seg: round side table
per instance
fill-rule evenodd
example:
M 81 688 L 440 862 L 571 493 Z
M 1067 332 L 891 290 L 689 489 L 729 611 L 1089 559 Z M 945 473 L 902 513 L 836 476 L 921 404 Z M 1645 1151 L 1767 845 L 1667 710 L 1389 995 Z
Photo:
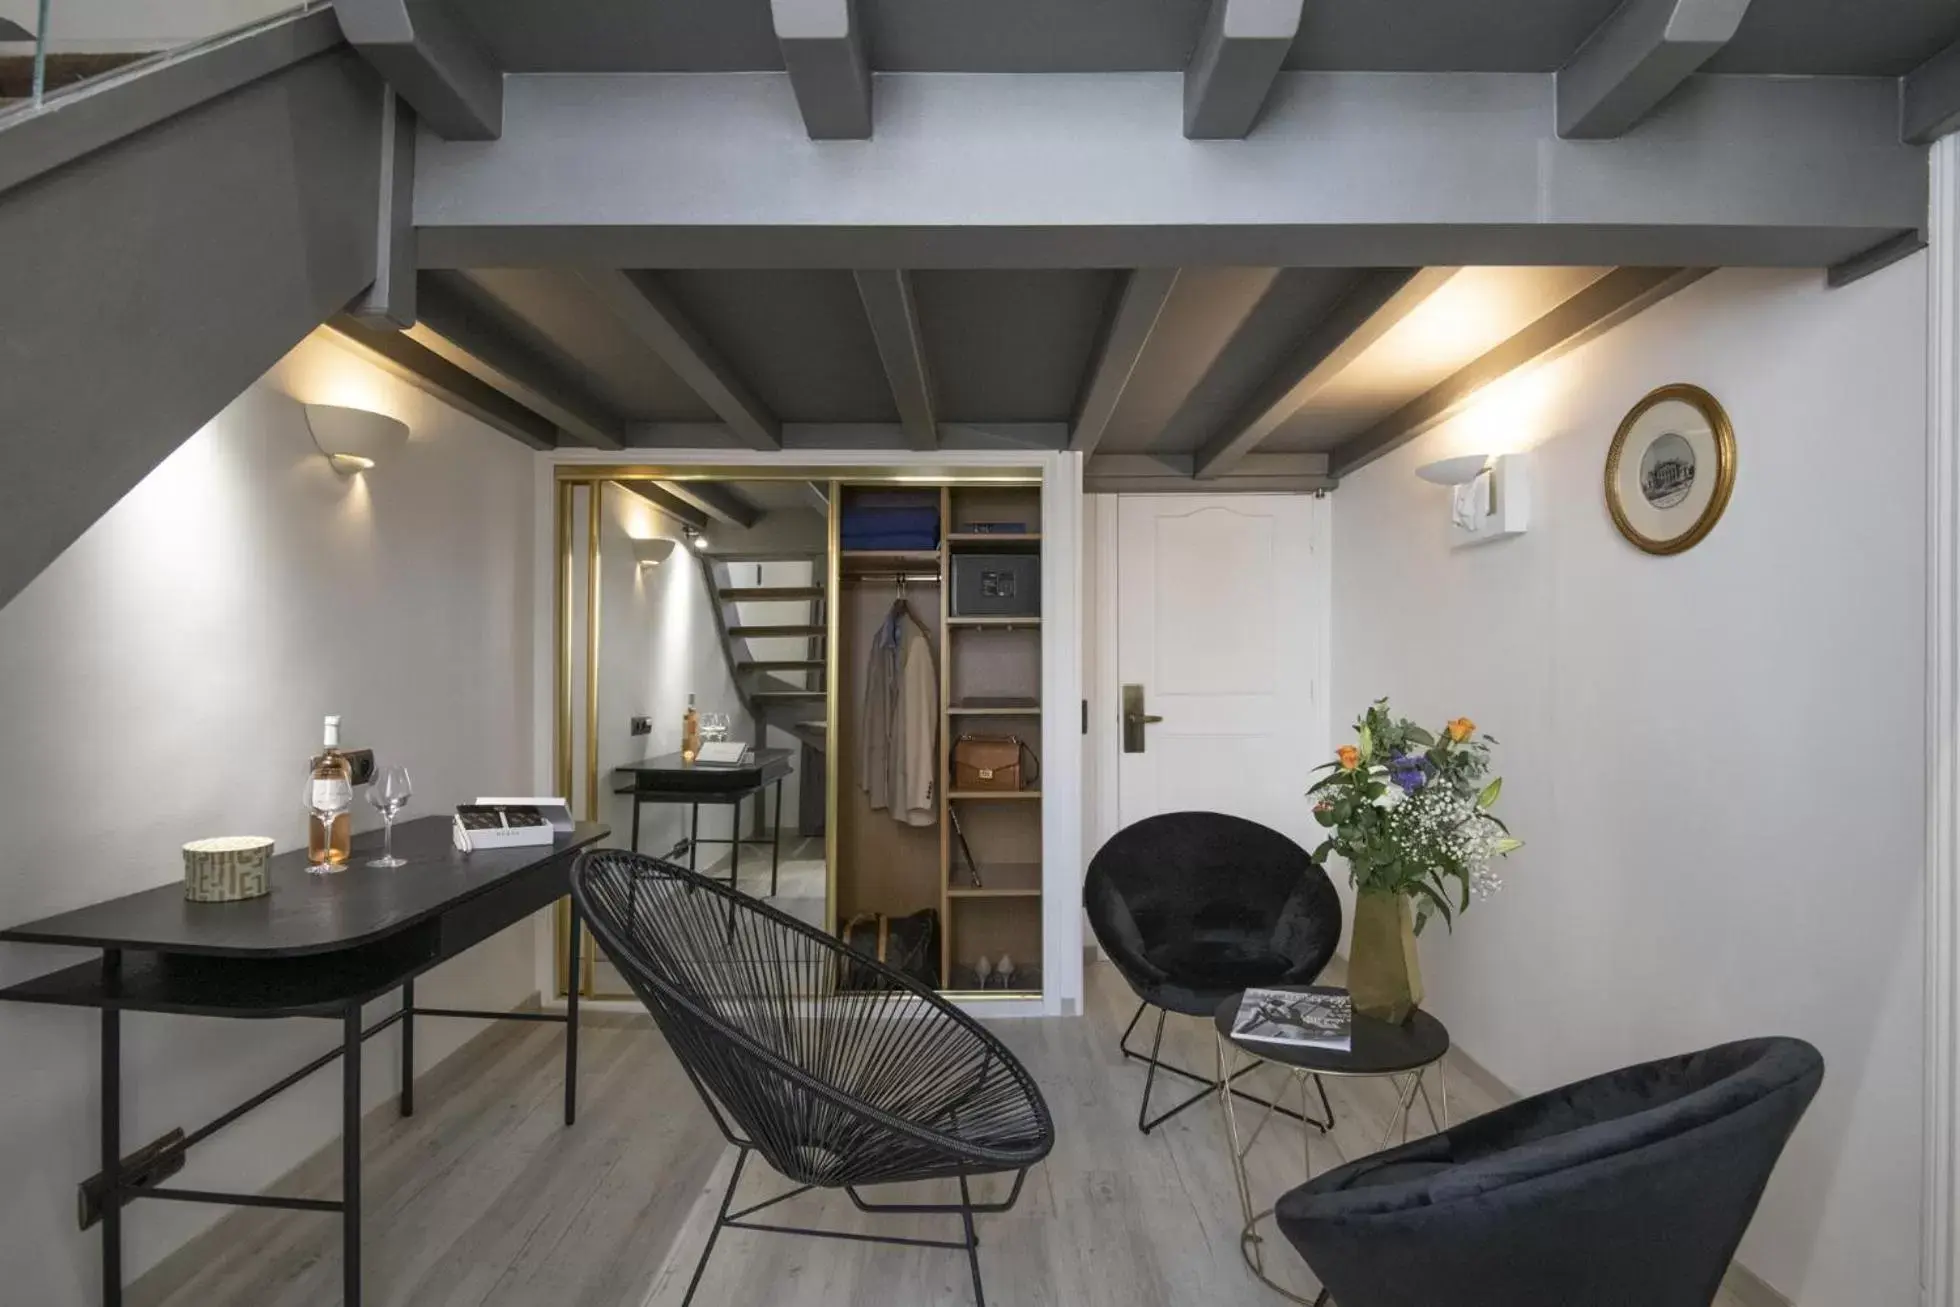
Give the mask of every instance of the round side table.
M 1447 1085 L 1442 1061 L 1449 1048 L 1449 1031 L 1434 1017 L 1419 1009 L 1399 1026 L 1355 1013 L 1349 1050 L 1289 1046 L 1232 1037 L 1243 995 L 1233 995 L 1218 1006 L 1214 1018 L 1221 1083 L 1226 1084 L 1263 1063 L 1283 1067 L 1300 1096 L 1302 1115 L 1306 1117 L 1309 1085 L 1316 1089 L 1331 1125 L 1332 1111 L 1321 1078 L 1387 1077 L 1394 1084 L 1397 1101 L 1377 1149 L 1386 1149 L 1398 1131 L 1406 1142 L 1413 1106 L 1420 1097 L 1435 1131 L 1448 1129 Z M 1268 1277 L 1263 1266 L 1263 1237 L 1257 1227 L 1273 1218 L 1273 1207 L 1255 1211 L 1245 1161 L 1274 1113 L 1269 1105 L 1243 1140 L 1232 1094 L 1220 1094 L 1242 1214 L 1241 1253 L 1248 1267 L 1262 1283 L 1293 1302 L 1319 1307 L 1328 1300 L 1325 1289 L 1314 1299 L 1304 1299 Z M 1311 1134 L 1303 1130 L 1303 1160 L 1308 1178 L 1312 1178 Z M 1431 1097 L 1426 1078 L 1433 1067 L 1438 1081 L 1436 1097 Z M 1311 993 L 1315 987 L 1277 986 L 1282 992 Z M 1275 1106 L 1286 1096 L 1284 1087 L 1271 1096 Z

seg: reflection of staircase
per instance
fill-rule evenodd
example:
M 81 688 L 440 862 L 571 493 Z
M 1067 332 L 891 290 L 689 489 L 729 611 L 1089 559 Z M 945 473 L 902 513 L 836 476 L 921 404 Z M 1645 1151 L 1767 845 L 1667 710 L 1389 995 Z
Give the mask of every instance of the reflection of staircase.
M 827 691 L 825 644 L 827 625 L 824 592 L 825 556 L 820 551 L 707 552 L 697 555 L 715 600 L 714 613 L 727 665 L 746 709 L 758 727 L 777 726 L 819 751 L 825 747 L 824 707 Z M 767 573 L 793 571 L 808 574 L 800 583 L 778 584 Z

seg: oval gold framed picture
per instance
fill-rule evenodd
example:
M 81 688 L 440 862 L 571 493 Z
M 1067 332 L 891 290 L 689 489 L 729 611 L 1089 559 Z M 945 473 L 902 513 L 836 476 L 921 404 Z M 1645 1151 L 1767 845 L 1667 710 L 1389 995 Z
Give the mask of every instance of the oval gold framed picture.
M 1631 543 L 1652 554 L 1672 554 L 1685 551 L 1707 536 L 1724 512 L 1733 490 L 1737 451 L 1731 424 L 1723 408 L 1707 390 L 1684 382 L 1660 387 L 1641 399 L 1624 418 L 1613 439 L 1605 467 L 1605 496 L 1614 523 Z

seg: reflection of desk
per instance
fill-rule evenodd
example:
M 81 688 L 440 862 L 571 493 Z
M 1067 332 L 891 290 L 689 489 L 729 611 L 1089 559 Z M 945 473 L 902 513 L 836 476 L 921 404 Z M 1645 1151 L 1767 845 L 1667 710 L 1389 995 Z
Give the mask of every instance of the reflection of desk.
M 687 764 L 676 752 L 615 768 L 615 792 L 632 796 L 631 848 L 638 853 L 641 805 L 648 803 L 686 804 L 690 807 L 689 870 L 696 869 L 695 844 L 730 844 L 731 850 L 730 888 L 737 888 L 740 850 L 744 843 L 768 843 L 772 844 L 771 897 L 775 897 L 780 863 L 780 827 L 782 815 L 782 781 L 792 772 L 789 749 L 760 747 L 751 751 L 749 761 L 738 765 Z M 749 796 L 758 796 L 773 783 L 775 795 L 775 820 L 770 840 L 740 838 L 740 803 Z M 700 805 L 732 805 L 734 809 L 731 839 L 703 839 L 698 836 Z
M 101 957 L 0 989 L 0 1000 L 99 1009 L 101 1069 L 99 1186 L 104 1307 L 122 1302 L 121 1207 L 137 1199 L 334 1212 L 343 1217 L 343 1304 L 360 1305 L 361 1052 L 363 1040 L 395 1024 L 402 1026 L 400 1112 L 412 1115 L 415 1016 L 525 1019 L 567 1024 L 564 1122 L 572 1124 L 575 1108 L 578 930 L 572 934 L 566 1013 L 473 1011 L 415 1006 L 414 978 L 566 895 L 574 854 L 609 833 L 603 825 L 583 824 L 551 845 L 461 853 L 453 848 L 448 816 L 401 822 L 393 844 L 406 866 L 384 869 L 363 865 L 381 852 L 381 832 L 357 835 L 347 870 L 311 876 L 303 848 L 271 859 L 271 894 L 242 902 L 190 903 L 177 882 L 0 932 L 0 940 L 100 949 Z M 317 1017 L 341 1022 L 341 1045 L 141 1164 L 122 1167 L 120 1014 L 125 1011 L 235 1018 Z M 165 1163 L 337 1058 L 343 1062 L 342 1197 L 335 1200 L 194 1190 L 160 1185 Z M 400 1008 L 364 1028 L 361 1004 L 399 988 Z

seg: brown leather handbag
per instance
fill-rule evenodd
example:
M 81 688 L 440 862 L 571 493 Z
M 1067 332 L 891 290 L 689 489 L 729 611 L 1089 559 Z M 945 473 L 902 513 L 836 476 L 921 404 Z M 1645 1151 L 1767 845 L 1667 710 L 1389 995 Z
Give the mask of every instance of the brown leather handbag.
M 1038 762 L 1031 748 L 1016 736 L 993 736 L 968 734 L 958 737 L 952 749 L 952 786 L 954 790 L 1017 791 L 1033 787 L 1038 780 Z M 1023 761 L 1024 755 L 1028 765 L 1024 776 Z

